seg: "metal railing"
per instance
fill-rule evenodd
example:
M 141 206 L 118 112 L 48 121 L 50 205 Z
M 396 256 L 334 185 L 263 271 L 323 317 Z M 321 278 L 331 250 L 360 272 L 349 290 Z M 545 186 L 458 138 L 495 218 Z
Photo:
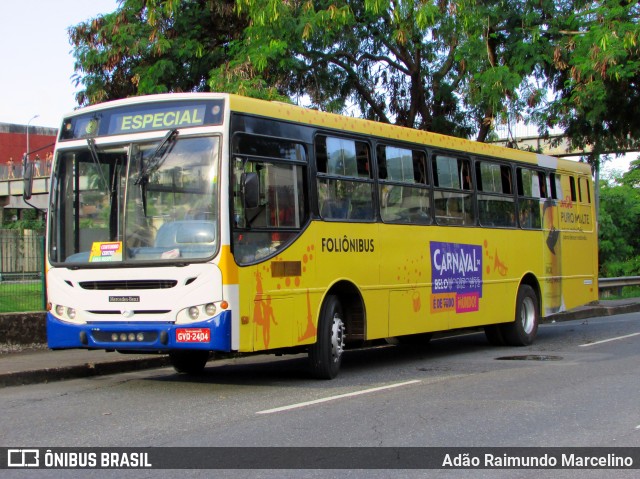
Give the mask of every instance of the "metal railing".
M 612 294 L 620 295 L 624 286 L 636 286 L 640 285 L 640 276 L 629 276 L 627 277 L 599 278 L 598 281 L 598 287 L 600 295 L 604 297 L 610 296 Z
M 44 237 L 43 233 L 29 230 L 22 231 L 14 229 L 0 229 L 0 313 L 10 312 L 39 311 L 44 310 Z

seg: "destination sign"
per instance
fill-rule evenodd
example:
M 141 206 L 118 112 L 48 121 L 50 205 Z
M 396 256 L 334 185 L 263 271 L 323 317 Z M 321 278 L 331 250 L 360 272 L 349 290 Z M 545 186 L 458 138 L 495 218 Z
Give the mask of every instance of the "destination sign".
M 197 106 L 187 106 L 170 110 L 150 111 L 134 114 L 116 114 L 112 115 L 109 130 L 111 134 L 129 133 L 134 132 L 161 129 L 168 129 L 184 127 L 199 126 L 204 125 L 205 105 L 199 105 Z
M 172 129 L 211 125 L 221 125 L 224 117 L 224 99 L 216 100 L 182 100 L 145 103 L 110 108 L 72 117 L 65 119 L 60 135 L 60 140 L 68 140 L 81 138 L 136 133 L 147 131 Z

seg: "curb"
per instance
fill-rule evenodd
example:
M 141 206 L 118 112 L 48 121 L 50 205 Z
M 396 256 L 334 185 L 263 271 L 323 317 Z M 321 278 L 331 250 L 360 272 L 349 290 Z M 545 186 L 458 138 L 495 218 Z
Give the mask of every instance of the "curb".
M 69 379 L 73 379 L 104 375 L 114 374 L 163 367 L 170 365 L 169 356 L 160 356 L 155 358 L 130 359 L 96 363 L 86 363 L 72 366 L 58 367 L 26 371 L 12 372 L 0 374 L 0 387 L 29 385 Z
M 631 303 L 614 306 L 605 306 L 600 304 L 592 305 L 587 307 L 579 308 L 573 311 L 558 313 L 545 319 L 544 323 L 555 321 L 564 321 L 584 319 L 600 316 L 610 316 L 620 314 L 627 314 L 629 313 L 640 312 L 640 303 L 633 302 Z

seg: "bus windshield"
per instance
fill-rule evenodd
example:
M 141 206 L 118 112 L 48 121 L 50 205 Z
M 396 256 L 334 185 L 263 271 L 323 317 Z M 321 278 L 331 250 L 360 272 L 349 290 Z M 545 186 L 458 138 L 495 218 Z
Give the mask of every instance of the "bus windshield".
M 172 130 L 163 139 L 150 142 L 130 143 L 104 147 L 96 146 L 92 139 L 88 139 L 86 146 L 59 151 L 52 177 L 51 189 L 49 254 L 51 262 L 80 265 L 117 264 L 151 261 L 165 263 L 207 259 L 214 255 L 218 247 L 218 209 L 217 194 L 219 138 L 214 136 L 179 138 L 177 130 Z

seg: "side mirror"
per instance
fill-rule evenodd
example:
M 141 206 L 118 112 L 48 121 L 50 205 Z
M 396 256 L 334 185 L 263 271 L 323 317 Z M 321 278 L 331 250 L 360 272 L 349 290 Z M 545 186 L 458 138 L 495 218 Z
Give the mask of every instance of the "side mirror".
M 243 197 L 243 201 L 245 209 L 257 208 L 259 205 L 259 201 L 260 181 L 257 173 L 253 172 L 246 173 L 243 173 L 241 178 Z
M 24 166 L 23 177 L 23 199 L 28 200 L 32 197 L 33 185 L 33 164 L 27 161 Z

